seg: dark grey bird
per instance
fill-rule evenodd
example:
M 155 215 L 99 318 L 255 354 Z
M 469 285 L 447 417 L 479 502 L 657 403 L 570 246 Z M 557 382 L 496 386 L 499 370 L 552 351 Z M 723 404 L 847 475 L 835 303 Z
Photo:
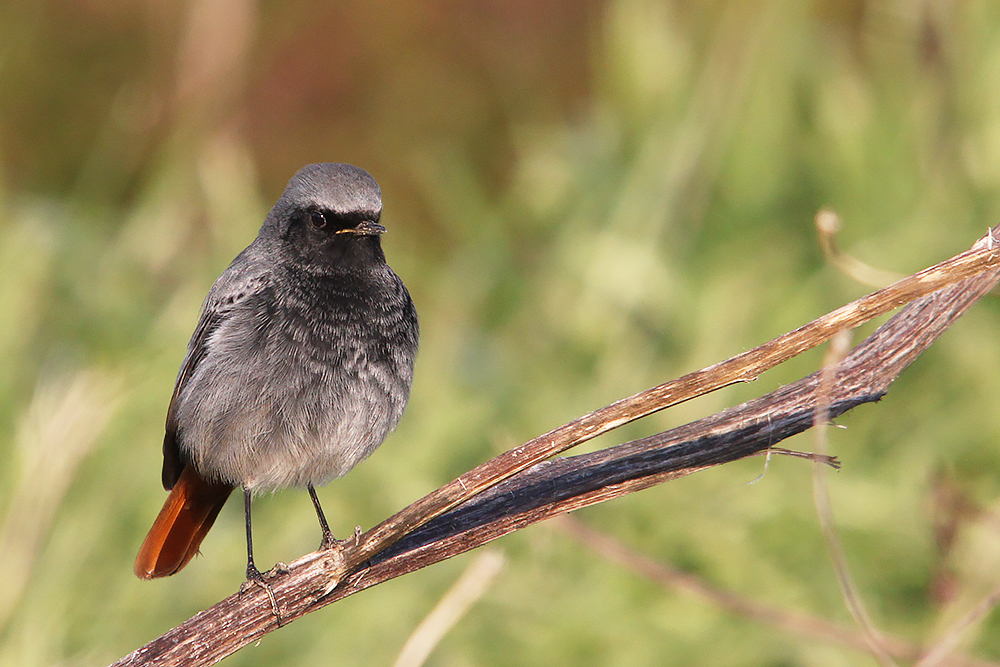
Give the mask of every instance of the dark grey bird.
M 323 547 L 334 542 L 313 487 L 341 476 L 373 452 L 396 426 L 408 401 L 418 340 L 418 323 L 414 305 L 403 283 L 386 262 L 380 242 L 382 201 L 379 186 L 367 172 L 347 164 L 309 164 L 296 173 L 266 218 L 255 240 L 235 258 L 209 291 L 179 373 L 167 414 L 163 453 L 162 483 L 171 492 L 136 557 L 135 574 L 144 580 L 176 573 L 192 558 L 232 490 L 243 489 L 247 537 L 247 578 L 262 580 L 253 560 L 250 503 L 253 494 L 290 486 L 307 488 L 323 530 Z

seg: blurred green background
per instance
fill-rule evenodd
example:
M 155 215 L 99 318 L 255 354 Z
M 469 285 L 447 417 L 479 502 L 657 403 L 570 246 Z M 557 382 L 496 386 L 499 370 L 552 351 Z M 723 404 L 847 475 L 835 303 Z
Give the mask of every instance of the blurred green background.
M 326 2 L 40 0 L 0 5 L 0 456 L 0 665 L 93 665 L 109 663 L 236 590 L 243 578 L 244 550 L 240 503 L 227 505 L 196 561 L 172 578 L 142 583 L 131 574 L 133 556 L 165 496 L 159 484 L 161 425 L 178 366 L 208 286 L 254 233 L 291 174 L 306 162 L 343 161 L 366 167 L 384 188 L 387 255 L 418 303 L 423 335 L 412 400 L 399 429 L 367 463 L 320 492 L 336 534 L 367 527 L 490 456 L 597 407 L 756 345 L 871 290 L 825 264 L 811 221 L 821 205 L 843 218 L 842 249 L 880 268 L 908 274 L 967 248 L 1000 218 L 1000 5 L 994 2 L 557 0 Z M 1000 579 L 1000 348 L 995 344 L 1000 305 L 989 295 L 904 374 L 884 401 L 846 415 L 830 441 L 845 467 L 829 478 L 836 522 L 855 580 L 878 628 L 918 646 L 929 644 Z M 430 665 L 875 665 L 864 653 L 782 630 L 664 589 L 604 559 L 552 525 L 541 524 L 495 543 L 508 563 L 490 589 L 434 651 Z M 694 475 L 576 515 L 644 554 L 748 599 L 850 625 L 813 509 L 809 463 L 781 457 L 764 466 L 759 458 Z M 229 665 L 386 665 L 474 556 L 466 555 L 365 592 L 292 624 L 226 660 Z M 255 503 L 256 559 L 263 568 L 314 549 L 320 537 L 306 493 L 286 490 Z M 758 379 L 646 419 L 592 445 L 601 447 L 689 421 L 796 379 L 821 364 L 817 350 Z M 960 650 L 1000 662 L 1000 616 L 992 613 L 969 629 Z M 807 433 L 787 446 L 811 449 Z

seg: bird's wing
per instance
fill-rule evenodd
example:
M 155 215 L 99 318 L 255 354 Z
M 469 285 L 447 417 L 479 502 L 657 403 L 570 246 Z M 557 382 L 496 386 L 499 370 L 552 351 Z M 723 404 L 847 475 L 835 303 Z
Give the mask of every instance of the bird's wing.
M 269 287 L 272 275 L 269 271 L 257 264 L 246 260 L 243 252 L 218 279 L 205 299 L 199 321 L 188 344 L 188 350 L 179 372 L 167 412 L 163 450 L 162 482 L 165 489 L 170 490 L 178 480 L 186 462 L 182 457 L 177 439 L 177 419 L 178 399 L 186 384 L 208 352 L 212 335 L 227 318 L 246 304 L 249 298 Z

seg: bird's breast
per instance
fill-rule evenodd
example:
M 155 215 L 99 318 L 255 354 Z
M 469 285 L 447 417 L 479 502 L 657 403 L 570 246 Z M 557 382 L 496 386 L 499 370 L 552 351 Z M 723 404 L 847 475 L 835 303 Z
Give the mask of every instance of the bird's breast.
M 397 306 L 397 295 L 328 281 L 310 290 L 290 290 L 283 299 L 263 299 L 229 318 L 217 329 L 206 355 L 186 388 L 178 412 L 178 432 L 182 451 L 204 476 L 261 491 L 292 485 L 320 484 L 342 475 L 371 453 L 396 425 L 408 400 L 416 342 L 415 319 L 404 310 L 409 298 Z

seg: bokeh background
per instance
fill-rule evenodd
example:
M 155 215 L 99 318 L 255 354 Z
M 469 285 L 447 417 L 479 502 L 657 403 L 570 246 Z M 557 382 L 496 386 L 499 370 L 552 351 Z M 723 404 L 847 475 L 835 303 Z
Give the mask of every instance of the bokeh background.
M 320 493 L 337 534 L 366 528 L 484 459 L 594 408 L 754 346 L 871 290 L 825 263 L 811 222 L 820 206 L 836 209 L 844 223 L 840 247 L 876 267 L 907 274 L 961 251 L 1000 220 L 1000 5 L 988 0 L 758 0 L 479 0 L 471 1 L 40 0 L 0 4 L 0 482 L 0 666 L 108 664 L 235 590 L 243 579 L 244 545 L 239 502 L 227 506 L 195 561 L 174 578 L 142 583 L 131 574 L 133 556 L 165 496 L 159 484 L 161 427 L 177 369 L 207 288 L 254 233 L 291 174 L 306 162 L 345 161 L 368 168 L 384 189 L 387 255 L 418 303 L 423 335 L 411 404 L 398 430 L 370 460 Z M 857 586 L 879 628 L 916 646 L 929 645 L 1000 580 L 1000 392 L 999 303 L 989 295 L 902 376 L 885 400 L 845 416 L 830 440 L 844 467 L 830 478 L 833 514 Z M 429 658 L 432 665 L 875 665 L 866 653 L 785 630 L 658 586 L 606 559 L 553 525 L 542 524 L 496 542 L 507 566 Z M 765 469 L 758 458 L 698 474 L 577 514 L 579 519 L 630 548 L 749 600 L 851 626 L 813 509 L 810 463 L 778 457 Z M 475 555 L 466 555 L 365 592 L 296 622 L 226 660 L 229 665 L 386 665 Z M 254 517 L 258 564 L 288 561 L 316 547 L 319 535 L 306 493 L 286 491 L 258 500 Z M 602 447 L 689 421 L 796 379 L 822 363 L 818 350 L 760 378 L 639 422 L 592 445 Z M 1000 615 L 981 617 L 964 636 L 960 651 L 1000 663 Z M 810 450 L 811 434 L 785 444 Z

